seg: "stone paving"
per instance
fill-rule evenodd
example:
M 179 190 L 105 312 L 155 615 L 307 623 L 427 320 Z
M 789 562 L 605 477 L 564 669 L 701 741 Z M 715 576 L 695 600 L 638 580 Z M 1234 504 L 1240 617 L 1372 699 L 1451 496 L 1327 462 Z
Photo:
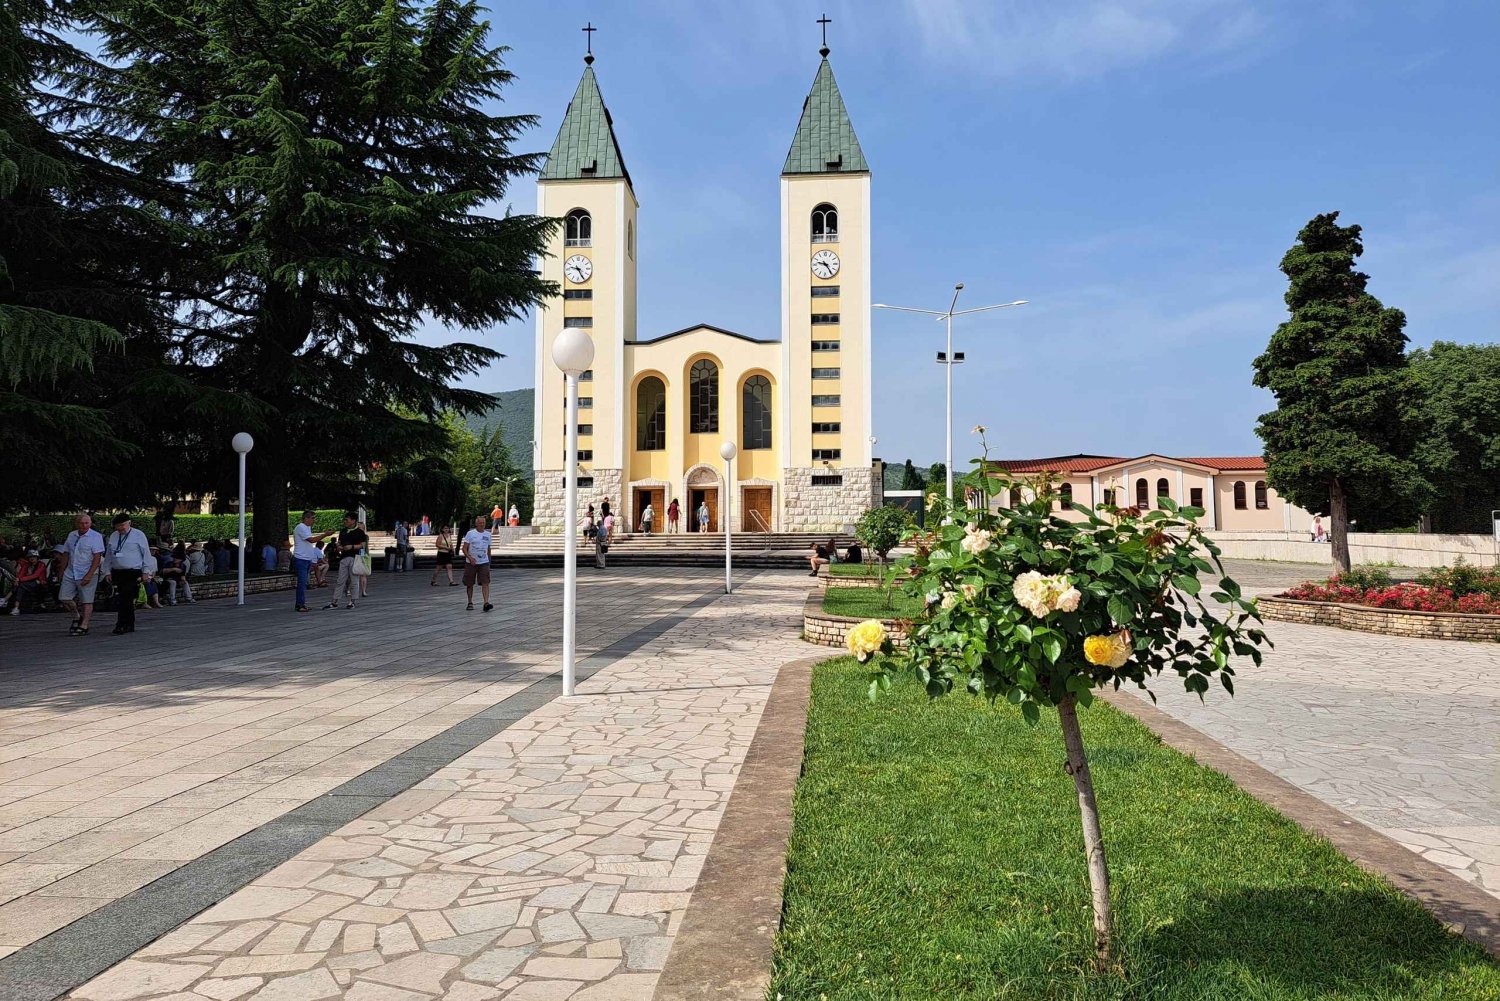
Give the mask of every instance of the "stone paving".
M 373 1001 L 577 998 L 581 1001 L 649 998 L 779 665 L 815 650 L 797 638 L 805 582 L 796 575 L 761 574 L 580 685 L 575 699 L 553 701 L 427 779 L 320 842 L 73 992 L 72 997 L 94 1001 L 152 997 L 302 1001 L 337 996 Z M 653 572 L 614 595 L 604 618 L 623 616 L 661 590 L 665 601 L 703 593 L 705 577 L 673 570 L 679 586 Z
M 1500 645 L 1392 637 L 1318 626 L 1270 621 L 1265 628 L 1276 645 L 1260 670 L 1247 663 L 1237 669 L 1236 696 L 1212 688 L 1204 702 L 1165 681 L 1155 685 L 1158 707 L 1450 871 L 1500 897 Z M 1229 572 L 1252 594 L 1274 593 L 1295 582 L 1327 574 L 1306 565 L 1233 561 Z

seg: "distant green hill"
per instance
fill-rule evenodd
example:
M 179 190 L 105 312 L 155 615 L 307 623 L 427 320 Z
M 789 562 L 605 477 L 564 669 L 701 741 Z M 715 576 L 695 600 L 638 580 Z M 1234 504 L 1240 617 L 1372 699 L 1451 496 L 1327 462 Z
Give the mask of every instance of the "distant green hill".
M 502 429 L 504 441 L 515 464 L 525 471 L 529 481 L 533 476 L 533 457 L 534 390 L 527 388 L 492 394 L 496 404 L 484 413 L 470 416 L 464 421 L 468 429 L 476 433 L 499 425 Z

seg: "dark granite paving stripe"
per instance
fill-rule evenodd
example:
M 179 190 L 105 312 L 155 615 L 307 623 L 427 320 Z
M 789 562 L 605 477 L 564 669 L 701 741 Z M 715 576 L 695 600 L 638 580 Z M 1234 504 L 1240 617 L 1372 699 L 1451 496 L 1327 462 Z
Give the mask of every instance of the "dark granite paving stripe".
M 0 959 L 0 1001 L 54 1001 L 347 824 L 398 795 L 559 696 L 560 667 L 504 699 L 256 829 Z M 576 680 L 583 681 L 669 631 L 723 595 L 717 586 L 575 663 Z M 759 575 L 751 571 L 740 577 L 741 582 Z

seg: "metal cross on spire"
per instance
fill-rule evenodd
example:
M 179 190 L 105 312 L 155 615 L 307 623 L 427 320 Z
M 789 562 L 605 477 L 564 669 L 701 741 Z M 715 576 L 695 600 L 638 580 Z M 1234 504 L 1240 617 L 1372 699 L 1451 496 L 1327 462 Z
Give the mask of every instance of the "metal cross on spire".
M 830 50 L 828 46 L 826 34 L 827 30 L 827 24 L 832 22 L 827 17 L 825 12 L 820 19 L 816 22 L 820 24 L 822 31 L 822 43 L 819 54 L 825 58 L 829 55 Z
M 586 65 L 591 65 L 594 61 L 591 48 L 592 38 L 592 33 L 600 29 L 593 27 L 591 21 L 586 24 L 586 27 L 580 30 L 586 33 L 587 47 L 585 60 Z

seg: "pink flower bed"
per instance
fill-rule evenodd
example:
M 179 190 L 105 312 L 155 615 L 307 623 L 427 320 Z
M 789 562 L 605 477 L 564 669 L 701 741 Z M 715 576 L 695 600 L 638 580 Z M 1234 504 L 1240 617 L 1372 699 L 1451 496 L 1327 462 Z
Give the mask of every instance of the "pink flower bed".
M 1366 589 L 1342 583 L 1337 576 L 1324 582 L 1309 582 L 1293 587 L 1279 596 L 1300 600 L 1362 605 L 1372 607 L 1424 612 L 1455 612 L 1500 615 L 1500 598 L 1480 591 L 1456 597 L 1449 589 L 1404 583 Z

